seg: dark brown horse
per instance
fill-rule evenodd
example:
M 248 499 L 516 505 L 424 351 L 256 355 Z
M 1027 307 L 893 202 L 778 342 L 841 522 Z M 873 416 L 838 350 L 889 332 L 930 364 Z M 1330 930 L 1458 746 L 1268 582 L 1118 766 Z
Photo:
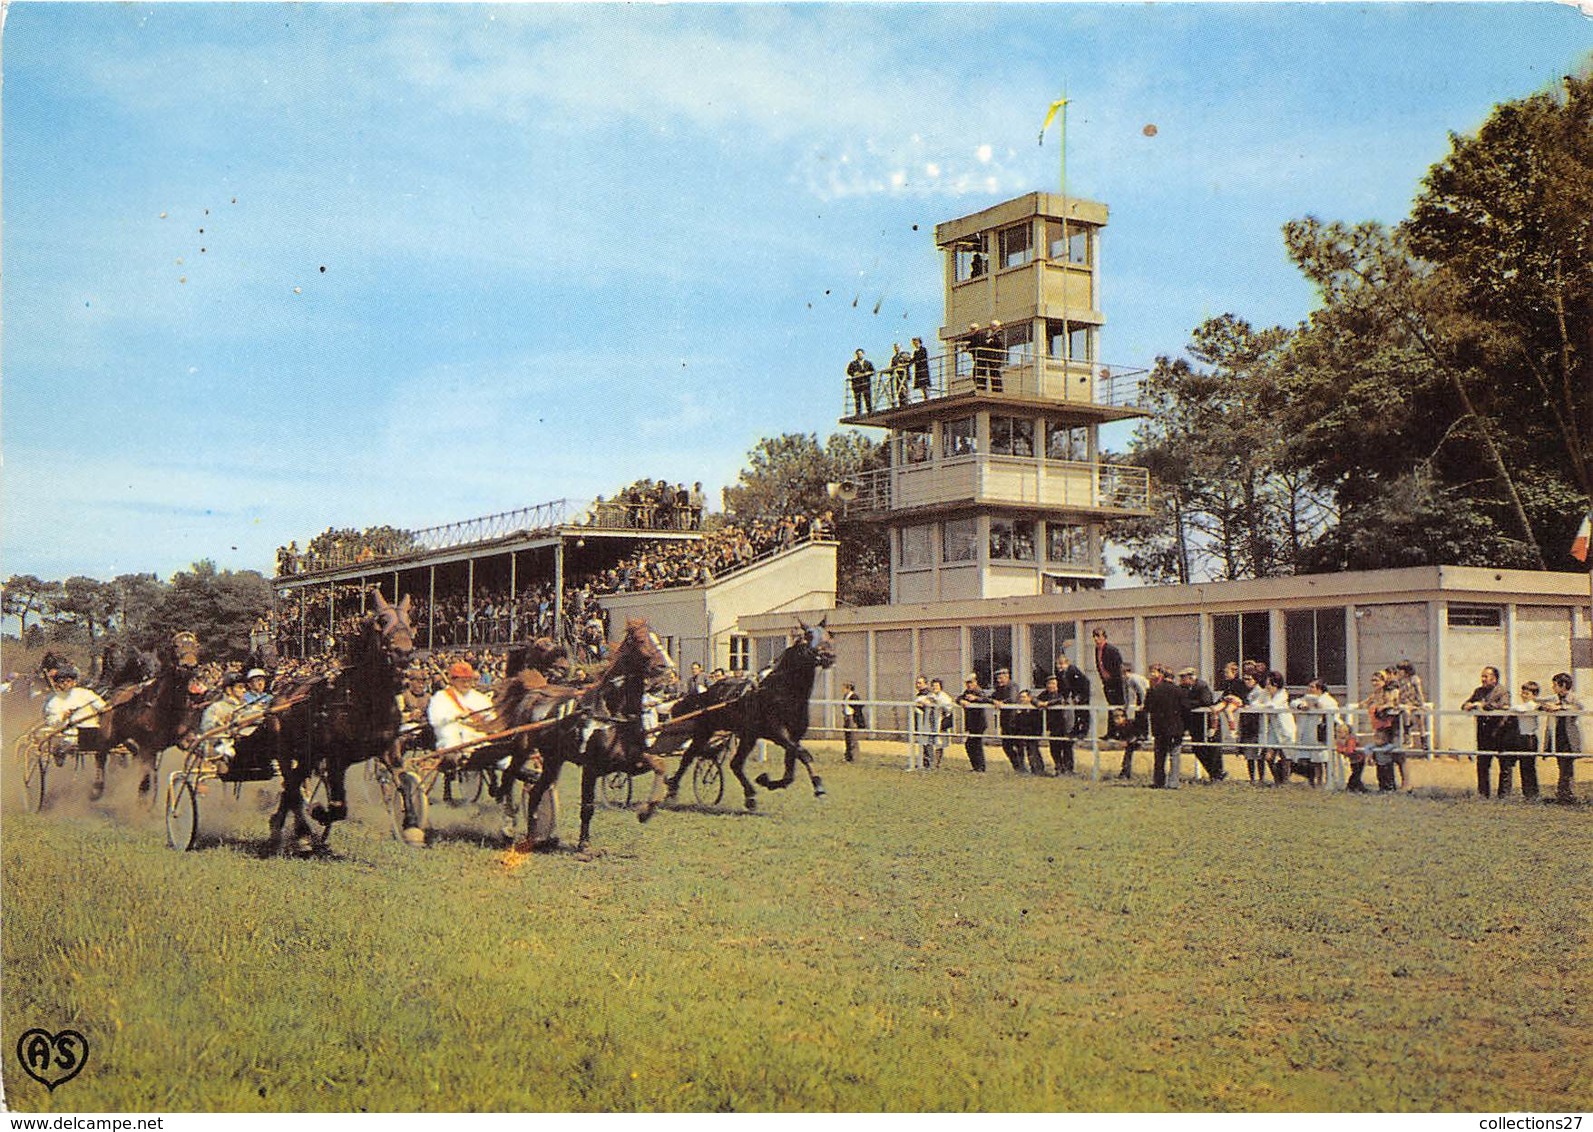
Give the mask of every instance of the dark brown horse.
M 283 781 L 281 800 L 270 821 L 272 847 L 277 853 L 288 848 L 287 821 L 293 819 L 293 841 L 311 838 L 318 848 L 324 846 L 333 824 L 347 816 L 346 775 L 350 766 L 373 757 L 390 758 L 403 722 L 397 699 L 405 666 L 414 647 L 407 595 L 394 607 L 378 591 L 374 595 L 375 614 L 365 619 L 340 650 L 338 667 L 328 675 L 306 677 L 278 692 L 264 722 L 253 735 L 237 740 L 236 766 L 261 770 L 275 760 Z M 322 775 L 328 799 L 311 807 L 307 815 L 303 787 L 312 774 Z M 312 832 L 311 819 L 323 826 L 319 833 Z
M 769 670 L 755 678 L 727 678 L 680 699 L 671 711 L 675 722 L 665 724 L 660 733 L 660 744 L 690 734 L 680 766 L 667 783 L 667 799 L 673 800 L 693 760 L 709 754 L 714 735 L 728 732 L 739 741 L 729 767 L 743 787 L 746 810 L 756 810 L 756 796 L 743 766 L 754 744 L 761 738 L 775 742 L 785 751 L 785 771 L 781 780 L 770 780 L 766 774 L 759 774 L 757 784 L 771 790 L 784 789 L 793 783 L 798 760 L 808 771 L 816 797 L 825 795 L 821 777 L 814 771 L 811 756 L 801 744 L 809 725 L 809 704 L 817 670 L 835 663 L 834 641 L 826 626 L 827 617 L 811 627 L 799 620 L 799 639 L 778 656 Z
M 96 775 L 90 798 L 98 799 L 103 793 L 107 755 L 120 745 L 145 766 L 138 793 L 153 797 L 160 753 L 174 745 L 191 729 L 195 716 L 188 691 L 199 661 L 199 642 L 192 632 L 178 632 L 154 654 L 130 649 L 117 653 L 108 648 L 102 658 L 102 678 L 111 684 L 104 697 L 110 709 L 100 717 L 100 747 L 96 754 Z
M 648 749 L 642 725 L 642 698 L 651 685 L 673 677 L 674 665 L 644 620 L 631 619 L 620 642 L 612 647 L 610 662 L 593 685 L 582 690 L 559 689 L 552 695 L 507 695 L 501 703 L 500 720 L 505 727 L 552 719 L 546 726 L 522 734 L 505 776 L 505 791 L 536 753 L 541 756 L 541 773 L 529 784 L 527 842 L 534 841 L 536 816 L 547 791 L 553 787 L 565 762 L 582 767 L 579 849 L 588 849 L 598 781 L 616 771 L 634 775 L 650 771 L 656 776 L 653 794 L 638 813 L 639 820 L 648 820 L 664 797 L 665 767 L 663 761 Z

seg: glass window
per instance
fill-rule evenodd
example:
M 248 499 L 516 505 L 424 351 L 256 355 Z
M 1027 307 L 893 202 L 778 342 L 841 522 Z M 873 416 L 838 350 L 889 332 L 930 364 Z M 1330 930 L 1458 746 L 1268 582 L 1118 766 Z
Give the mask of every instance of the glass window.
M 750 661 L 750 638 L 746 635 L 731 635 L 729 639 L 729 666 L 732 671 L 742 672 L 748 669 Z
M 1030 225 L 1025 223 L 1004 229 L 999 233 L 999 241 L 1002 267 L 1007 268 L 1020 266 L 1029 262 L 1033 259 L 1032 231 Z
M 1070 324 L 1068 335 L 1068 358 L 1077 361 L 1092 361 L 1094 354 L 1094 327 L 1086 325 Z
M 1013 556 L 1016 561 L 1033 562 L 1036 556 L 1036 523 L 1032 520 L 1013 520 Z
M 952 251 L 954 264 L 954 278 L 956 282 L 963 282 L 982 277 L 987 273 L 988 267 L 982 235 L 966 239 L 953 247 Z
M 1015 561 L 1035 561 L 1035 524 L 1033 520 L 991 518 L 990 523 L 989 556 L 992 560 Z
M 901 567 L 906 568 L 920 568 L 933 566 L 933 525 L 904 526 L 901 530 Z
M 1005 346 L 1005 364 L 1009 366 L 1026 365 L 1030 358 L 1031 330 L 1029 323 L 1023 323 L 1005 327 L 1003 331 L 1003 339 Z
M 1067 225 L 1065 240 L 1062 220 L 1048 219 L 1046 225 L 1047 256 L 1052 260 L 1088 265 L 1089 259 L 1089 228 L 1076 224 Z
M 951 458 L 974 454 L 977 450 L 976 421 L 972 415 L 948 420 L 942 423 L 942 457 Z
M 1270 639 L 1270 616 L 1266 611 L 1239 614 L 1218 614 L 1213 616 L 1212 622 L 1215 670 L 1220 672 L 1228 662 L 1243 664 L 1244 660 L 1255 660 L 1271 667 Z
M 1285 612 L 1285 677 L 1290 686 L 1303 686 L 1318 675 L 1329 685 L 1347 685 L 1347 667 L 1345 617 L 1342 606 L 1312 610 L 1293 610 Z
M 1048 562 L 1080 566 L 1088 565 L 1088 530 L 1084 525 L 1060 522 L 1046 522 L 1046 557 Z
M 971 562 L 977 559 L 977 534 L 976 521 L 971 518 L 947 520 L 943 525 L 942 536 L 942 559 L 943 563 Z
M 992 415 L 990 421 L 991 437 L 990 450 L 993 454 L 1029 457 L 1034 455 L 1034 419 Z
M 1068 461 L 1085 461 L 1089 460 L 1088 427 L 1067 425 L 1052 421 L 1046 421 L 1046 459 Z
M 927 428 L 902 429 L 896 436 L 898 466 L 905 466 L 923 463 L 930 459 L 930 434 Z
M 1043 687 L 1046 679 L 1056 670 L 1055 661 L 1058 656 L 1065 653 L 1076 663 L 1077 657 L 1074 647 L 1076 624 L 1071 622 L 1036 624 L 1030 625 L 1030 654 L 1034 687 Z
M 1012 627 L 1008 625 L 993 626 L 970 626 L 970 667 L 978 676 L 981 687 L 988 689 L 994 686 L 994 672 L 998 669 L 1012 667 Z

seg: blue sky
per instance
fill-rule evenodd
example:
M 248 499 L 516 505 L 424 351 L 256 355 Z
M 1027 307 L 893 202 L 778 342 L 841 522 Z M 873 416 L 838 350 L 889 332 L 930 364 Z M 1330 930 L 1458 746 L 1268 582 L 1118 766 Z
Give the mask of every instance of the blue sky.
M 3 112 L 3 323 L 4 574 L 169 574 L 204 556 L 227 568 L 270 570 L 275 547 L 332 526 L 426 526 L 561 498 L 588 499 L 643 476 L 726 485 L 760 436 L 835 431 L 846 362 L 858 344 L 878 358 L 915 333 L 931 339 L 944 314 L 933 225 L 1058 181 L 1056 130 L 1035 144 L 1045 107 L 1068 86 L 1068 190 L 1110 204 L 1103 249 L 1104 361 L 1138 365 L 1180 350 L 1195 324 L 1229 310 L 1262 325 L 1303 319 L 1313 295 L 1284 259 L 1279 228 L 1292 217 L 1400 220 L 1424 171 L 1498 102 L 1541 90 L 1593 52 L 1593 22 L 1560 5 L 523 5 L 20 4 L 5 12 Z

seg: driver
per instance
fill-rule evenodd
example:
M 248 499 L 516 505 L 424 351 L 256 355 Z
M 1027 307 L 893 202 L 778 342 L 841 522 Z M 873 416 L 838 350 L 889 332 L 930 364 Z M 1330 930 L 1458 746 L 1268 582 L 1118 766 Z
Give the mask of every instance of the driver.
M 235 738 L 254 729 L 239 733 L 235 727 L 241 713 L 247 705 L 247 678 L 239 672 L 228 672 L 221 680 L 221 696 L 205 708 L 200 723 L 200 735 L 208 735 L 209 756 L 228 765 L 221 771 L 225 774 L 236 756 Z
M 479 675 L 470 663 L 461 660 L 453 663 L 447 671 L 448 685 L 431 697 L 425 714 L 436 735 L 436 750 L 442 750 L 485 738 L 487 733 L 483 728 L 487 726 L 494 704 L 477 686 Z
M 42 709 L 45 723 L 58 730 L 51 740 L 51 749 L 58 765 L 62 765 L 68 753 L 74 751 L 97 752 L 100 748 L 100 714 L 109 710 L 106 702 L 93 690 L 78 685 L 79 674 L 75 667 L 65 664 L 58 667 L 53 675 L 56 691 L 46 699 Z
M 405 677 L 405 687 L 399 693 L 397 699 L 402 721 L 399 733 L 404 748 L 419 747 L 430 749 L 434 746 L 434 736 L 428 723 L 428 710 L 432 694 L 431 683 L 426 670 L 417 667 L 409 670 Z
M 273 697 L 268 690 L 269 675 L 261 668 L 253 668 L 245 674 L 246 688 L 244 695 L 244 703 L 248 705 L 258 704 L 263 707 L 268 706 Z

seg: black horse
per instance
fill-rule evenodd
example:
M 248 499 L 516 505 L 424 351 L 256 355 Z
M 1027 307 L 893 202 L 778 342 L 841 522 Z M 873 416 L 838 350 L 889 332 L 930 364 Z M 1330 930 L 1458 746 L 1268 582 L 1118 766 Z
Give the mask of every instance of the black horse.
M 177 633 L 154 653 L 127 647 L 108 647 L 102 655 L 101 678 L 110 686 L 103 696 L 110 708 L 100 718 L 100 746 L 96 754 L 96 775 L 91 797 L 97 799 L 103 793 L 107 754 L 120 745 L 145 766 L 138 793 L 153 796 L 160 753 L 179 742 L 191 728 L 195 714 L 189 691 L 199 660 L 199 644 L 195 634 L 184 631 Z
M 375 614 L 365 619 L 340 652 L 338 668 L 324 676 L 305 676 L 277 693 L 265 719 L 255 733 L 237 740 L 233 777 L 268 777 L 273 758 L 283 778 L 281 799 L 270 820 L 272 850 L 278 852 L 288 849 L 287 820 L 292 816 L 294 841 L 309 838 L 323 848 L 333 824 L 347 816 L 346 773 L 350 766 L 373 757 L 391 758 L 403 721 L 397 698 L 403 672 L 414 646 L 407 595 L 394 607 L 378 592 L 374 593 Z M 328 799 L 306 810 L 303 787 L 313 774 L 322 775 Z M 323 827 L 319 834 L 312 833 L 311 818 Z
M 673 722 L 663 725 L 662 737 L 690 735 L 680 766 L 667 783 L 667 799 L 673 800 L 694 758 L 710 754 L 714 735 L 728 732 L 739 741 L 729 766 L 744 789 L 746 810 L 756 810 L 756 796 L 743 766 L 754 744 L 761 738 L 775 742 L 785 751 L 785 771 L 781 780 L 770 780 L 767 774 L 760 774 L 755 782 L 767 789 L 784 789 L 792 784 L 798 759 L 808 771 L 816 797 L 825 795 L 821 777 L 814 771 L 811 756 L 801 744 L 809 725 L 809 704 L 817 670 L 835 663 L 834 641 L 826 626 L 826 618 L 811 626 L 799 620 L 799 639 L 780 654 L 770 669 L 755 678 L 727 678 L 680 699 L 672 709 Z
M 648 749 L 641 721 L 643 697 L 651 685 L 673 677 L 674 665 L 644 620 L 628 620 L 623 638 L 611 650 L 611 660 L 594 685 L 582 690 L 555 688 L 551 695 L 510 694 L 499 702 L 499 721 L 507 728 L 543 721 L 545 726 L 522 733 L 503 780 L 505 793 L 536 753 L 542 761 L 541 773 L 529 785 L 527 842 L 534 842 L 536 817 L 546 792 L 553 787 L 565 762 L 582 767 L 579 850 L 588 850 L 598 781 L 615 771 L 635 775 L 649 771 L 655 774 L 654 792 L 638 813 L 639 821 L 649 820 L 664 796 L 665 767 L 662 760 Z

